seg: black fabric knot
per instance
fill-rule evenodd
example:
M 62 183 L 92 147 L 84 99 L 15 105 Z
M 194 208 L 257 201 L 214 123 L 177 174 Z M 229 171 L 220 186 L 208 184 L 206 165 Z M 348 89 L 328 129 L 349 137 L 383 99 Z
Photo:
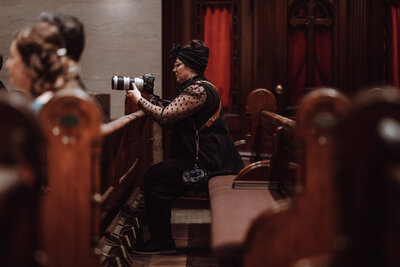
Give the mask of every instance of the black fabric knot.
M 172 59 L 176 59 L 180 50 L 182 49 L 182 46 L 178 44 L 173 44 L 172 47 L 170 54 L 170 58 Z
M 173 59 L 177 58 L 181 60 L 186 66 L 190 68 L 198 74 L 203 75 L 207 66 L 209 54 L 209 48 L 205 46 L 201 47 L 194 48 L 190 47 L 183 47 L 178 44 L 173 44 L 171 51 L 171 58 Z

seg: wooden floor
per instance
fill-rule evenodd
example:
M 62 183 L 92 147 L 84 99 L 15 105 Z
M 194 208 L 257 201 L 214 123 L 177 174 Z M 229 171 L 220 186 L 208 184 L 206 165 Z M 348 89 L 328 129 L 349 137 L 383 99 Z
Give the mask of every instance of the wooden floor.
M 229 263 L 220 262 L 217 258 L 212 256 L 210 249 L 210 209 L 205 205 L 197 207 L 186 208 L 179 204 L 173 208 L 171 218 L 173 234 L 178 251 L 177 255 L 132 255 L 134 262 L 134 266 L 142 266 L 146 267 L 159 266 L 190 267 L 194 266 L 205 267 L 232 267 Z M 144 224 L 143 228 L 145 233 L 145 237 L 148 237 L 147 227 Z

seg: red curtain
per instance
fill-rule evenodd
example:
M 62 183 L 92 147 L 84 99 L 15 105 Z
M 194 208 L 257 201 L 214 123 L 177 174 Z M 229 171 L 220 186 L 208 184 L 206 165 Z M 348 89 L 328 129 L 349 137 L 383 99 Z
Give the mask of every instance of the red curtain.
M 210 50 L 208 65 L 205 72 L 205 76 L 216 86 L 223 106 L 230 106 L 231 104 L 230 84 L 231 80 L 231 71 L 230 67 L 231 63 L 231 41 L 232 15 L 230 9 L 226 7 L 207 7 L 204 19 L 204 41 L 209 46 Z
M 400 18 L 400 8 L 392 6 L 391 8 L 392 24 L 392 42 L 391 47 L 392 53 L 391 62 L 388 63 L 392 66 L 389 69 L 389 78 L 392 82 L 393 85 L 398 87 L 400 86 L 399 69 L 399 40 Z

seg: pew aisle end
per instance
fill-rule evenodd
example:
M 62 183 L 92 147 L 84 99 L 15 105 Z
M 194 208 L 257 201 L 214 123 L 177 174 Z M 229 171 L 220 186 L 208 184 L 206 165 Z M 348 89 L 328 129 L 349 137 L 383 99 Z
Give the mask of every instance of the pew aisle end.
M 297 142 L 297 149 L 299 166 L 296 178 L 295 193 L 291 199 L 291 205 L 283 206 L 279 209 L 271 209 L 264 212 L 253 222 L 247 234 L 243 259 L 243 266 L 272 266 L 279 267 L 290 266 L 299 260 L 314 255 L 320 255 L 332 252 L 336 238 L 337 230 L 338 199 L 335 175 L 339 123 L 346 113 L 350 104 L 349 99 L 337 90 L 329 88 L 321 88 L 308 93 L 302 100 L 296 113 L 296 127 L 295 131 Z
M 138 221 L 136 212 L 137 200 L 141 198 L 141 189 L 143 185 L 143 175 L 152 162 L 150 120 L 142 112 L 126 115 L 103 125 L 103 115 L 96 100 L 83 91 L 76 89 L 67 89 L 59 92 L 43 107 L 40 116 L 46 134 L 48 146 L 47 153 L 49 190 L 42 198 L 41 233 L 44 251 L 47 257 L 47 266 L 98 266 L 112 262 L 129 262 L 129 257 L 124 253 L 131 248 L 126 243 L 127 235 L 132 235 Z M 121 213 L 130 215 L 121 219 Z M 111 244 L 112 249 L 107 250 Z

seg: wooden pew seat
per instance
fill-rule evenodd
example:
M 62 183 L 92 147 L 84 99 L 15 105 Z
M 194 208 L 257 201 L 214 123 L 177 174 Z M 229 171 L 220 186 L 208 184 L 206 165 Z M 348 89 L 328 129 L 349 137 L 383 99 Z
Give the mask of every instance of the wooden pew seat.
M 240 252 L 248 230 L 252 221 L 260 215 L 265 210 L 273 207 L 276 201 L 283 198 L 279 191 L 274 189 L 233 189 L 232 184 L 237 175 L 228 175 L 224 176 L 219 176 L 212 178 L 209 182 L 209 189 L 211 212 L 212 221 L 211 236 L 211 247 L 214 254 L 223 259 L 229 259 L 234 255 Z
M 248 231 L 252 223 L 259 215 L 267 210 L 282 206 L 278 203 L 288 203 L 288 197 L 291 193 L 287 189 L 286 185 L 294 182 L 294 177 L 295 171 L 288 169 L 295 168 L 294 151 L 290 151 L 289 140 L 293 136 L 290 132 L 294 130 L 294 121 L 278 115 L 272 112 L 261 112 L 260 110 L 257 127 L 252 131 L 257 133 L 257 140 L 260 142 L 269 142 L 270 152 L 269 158 L 261 161 L 250 163 L 237 175 L 224 175 L 215 177 L 210 180 L 208 185 L 209 189 L 211 216 L 211 246 L 213 253 L 221 259 L 238 262 L 242 251 L 244 242 Z

